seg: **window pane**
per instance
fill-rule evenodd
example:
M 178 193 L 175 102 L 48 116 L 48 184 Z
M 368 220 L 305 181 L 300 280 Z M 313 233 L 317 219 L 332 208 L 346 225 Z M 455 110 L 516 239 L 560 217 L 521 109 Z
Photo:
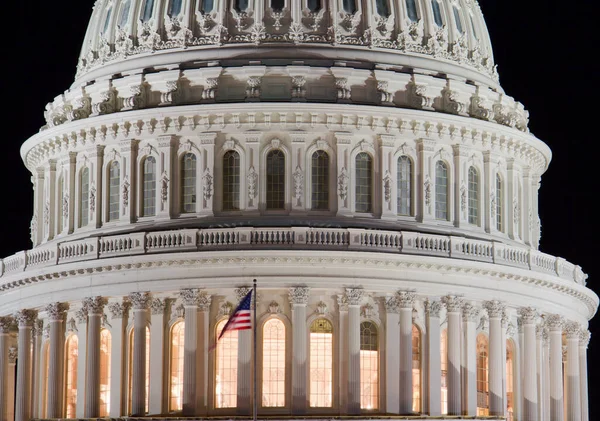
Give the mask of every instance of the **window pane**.
M 403 215 L 408 216 L 412 215 L 411 200 L 412 172 L 412 163 L 409 157 L 405 156 L 401 156 L 398 160 L 397 167 L 397 211 L 398 215 Z
M 108 29 L 112 12 L 112 7 L 108 9 L 105 19 L 102 32 L 103 35 L 106 36 Z
M 344 12 L 351 14 L 353 14 L 356 12 L 357 8 L 356 4 L 356 0 L 343 0 L 343 8 Z
M 129 16 L 131 4 L 131 0 L 126 0 L 123 4 L 121 11 L 121 13 L 118 25 L 121 29 L 125 27 L 127 24 L 129 20 Z
M 144 162 L 143 191 L 143 216 L 154 216 L 156 213 L 156 161 L 154 157 L 147 157 Z
M 453 6 L 453 10 L 456 26 L 457 29 L 459 33 L 463 34 L 464 31 L 463 28 L 461 20 L 460 13 L 457 7 L 455 6 Z
M 412 367 L 413 389 L 413 403 L 412 410 L 417 413 L 421 413 L 421 336 L 420 331 L 417 326 L 413 325 L 412 330 Z
M 363 322 L 360 326 L 360 370 L 361 408 L 369 410 L 378 409 L 379 389 L 379 373 L 378 332 L 375 324 L 371 322 Z
M 168 14 L 170 17 L 177 16 L 181 13 L 182 4 L 182 0 L 171 0 L 170 6 L 169 9 Z
M 282 11 L 285 5 L 285 0 L 271 0 L 271 8 L 276 11 Z
M 215 404 L 216 408 L 233 408 L 237 407 L 237 375 L 238 353 L 238 331 L 229 331 L 217 342 L 216 355 L 216 371 Z M 223 320 L 217 324 L 216 333 L 218 338 L 228 320 Z
M 503 186 L 502 179 L 498 173 L 496 176 L 496 227 L 498 231 L 503 232 Z
M 285 407 L 285 368 L 286 362 L 285 325 L 280 319 L 271 319 L 264 324 L 263 333 L 262 397 L 262 407 Z
M 229 211 L 238 210 L 240 209 L 240 155 L 235 151 L 227 151 L 223 157 L 223 210 Z
M 310 384 L 309 397 L 310 407 L 332 407 L 333 378 L 333 329 L 331 323 L 325 319 L 318 319 L 312 323 L 310 331 Z
M 388 17 L 390 14 L 388 0 L 377 0 L 376 3 L 377 14 L 384 17 Z
M 511 340 L 507 340 L 506 363 L 506 376 L 507 410 L 507 421 L 514 421 L 514 352 L 514 348 Z
M 80 223 L 80 227 L 87 226 L 89 221 L 89 170 L 86 166 L 81 172 L 80 185 L 81 190 L 80 203 L 80 217 L 81 215 Z
M 479 182 L 477 170 L 473 167 L 470 167 L 468 173 L 468 219 L 469 223 L 474 224 L 478 224 L 479 220 L 479 216 L 478 212 L 479 208 L 479 187 L 478 182 Z
M 246 11 L 248 8 L 249 4 L 249 0 L 235 0 L 235 7 L 236 11 L 240 12 L 241 11 Z
M 438 161 L 436 165 L 435 200 L 435 205 L 436 219 L 444 220 L 448 220 L 449 215 L 448 214 L 448 169 L 446 164 L 442 161 Z
M 329 155 L 324 151 L 316 151 L 312 156 L 312 169 L 311 186 L 312 190 L 311 199 L 311 205 L 313 210 L 329 210 Z
M 171 350 L 170 373 L 170 411 L 179 411 L 183 409 L 182 403 L 183 393 L 183 383 L 184 346 L 184 336 L 185 328 L 184 323 L 180 321 L 173 326 L 171 330 Z
M 211 13 L 214 7 L 214 0 L 201 0 L 199 10 L 203 13 Z
M 443 26 L 443 22 L 441 12 L 440 5 L 438 1 L 439 0 L 431 0 L 431 1 L 433 12 L 434 19 L 436 26 L 441 28 Z
M 109 216 L 108 221 L 119 220 L 119 200 L 120 178 L 120 166 L 118 162 L 114 161 L 110 164 L 109 175 Z
M 448 399 L 447 376 L 447 371 L 448 367 L 447 360 L 447 331 L 445 328 L 441 333 L 440 347 L 441 367 L 441 413 L 445 415 L 448 413 Z
M 267 156 L 266 171 L 267 169 L 266 204 L 266 208 L 271 210 L 280 209 L 285 209 L 285 156 L 281 150 L 272 150 Z
M 308 8 L 311 12 L 315 12 L 319 11 L 322 7 L 321 4 L 321 0 L 307 0 L 307 4 Z
M 77 375 L 78 353 L 78 337 L 75 335 L 70 335 L 67 341 L 66 348 L 66 365 L 65 372 L 66 376 L 65 381 L 66 390 L 65 399 L 65 406 L 66 418 L 75 418 L 76 414 L 77 388 Z
M 154 2 L 154 0 L 145 0 L 144 7 L 143 5 L 141 18 L 142 22 L 146 22 L 151 19 L 153 10 Z
M 182 197 L 182 213 L 192 213 L 196 211 L 196 158 L 194 154 L 186 153 L 182 158 L 182 170 L 181 174 L 182 182 L 181 181 L 182 189 L 181 195 Z
M 417 8 L 416 5 L 415 0 L 406 0 L 407 14 L 408 18 L 413 22 L 419 21 L 418 20 Z
M 110 381 L 111 359 L 111 333 L 106 329 L 101 329 L 100 348 L 100 404 L 99 415 L 102 417 L 108 416 L 110 409 Z
M 356 155 L 356 179 L 355 212 L 366 213 L 372 212 L 372 159 L 370 155 L 364 152 Z
M 488 354 L 489 356 L 488 347 L 488 340 L 486 336 L 480 333 L 477 337 L 477 416 L 489 416 L 489 389 Z

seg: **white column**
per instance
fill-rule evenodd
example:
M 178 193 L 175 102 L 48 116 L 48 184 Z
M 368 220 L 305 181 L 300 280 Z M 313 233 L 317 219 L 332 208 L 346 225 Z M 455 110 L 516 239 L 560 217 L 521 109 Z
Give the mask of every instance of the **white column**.
M 562 329 L 564 321 L 562 317 L 556 314 L 546 316 L 545 321 L 549 330 L 550 342 L 550 421 L 563 421 L 564 417 L 563 400 L 563 386 L 562 363 Z
M 519 309 L 519 316 L 521 316 L 524 333 L 524 370 L 522 374 L 524 379 L 523 394 L 523 421 L 538 421 L 537 393 L 536 336 L 536 321 L 538 314 L 535 309 L 528 307 Z
M 541 416 L 542 421 L 550 421 L 550 406 L 551 408 L 550 399 L 550 348 L 549 333 L 547 328 L 544 328 L 543 334 L 542 367 L 543 396 L 543 405 L 542 403 L 543 412 Z
M 150 363 L 148 392 L 149 394 L 149 401 L 148 410 L 149 414 L 165 414 L 167 407 L 167 395 L 162 391 L 166 390 L 165 383 L 165 373 L 169 366 L 166 362 L 165 357 L 165 338 L 166 324 L 165 311 L 167 307 L 167 299 L 163 298 L 155 298 L 151 300 L 150 345 Z
M 48 369 L 48 383 L 53 386 L 47 388 L 47 397 L 46 418 L 61 418 L 63 415 L 63 402 L 62 398 L 64 387 L 63 381 L 64 344 L 65 340 L 64 329 L 65 311 L 69 308 L 68 304 L 60 303 L 56 302 L 49 305 L 44 309 L 48 315 L 50 331 Z
M 385 412 L 391 414 L 399 414 L 399 386 L 398 377 L 400 360 L 399 359 L 398 347 L 400 342 L 399 335 L 399 324 L 398 303 L 396 297 L 389 297 L 385 299 L 386 316 L 385 335 L 385 355 L 386 361 L 385 377 L 386 405 Z
M 199 302 L 199 329 L 198 338 L 199 342 L 198 351 L 201 357 L 199 358 L 200 364 L 199 368 L 201 385 L 197 390 L 199 394 L 199 402 L 198 406 L 200 414 L 205 416 L 208 412 L 209 376 L 209 352 L 210 347 L 209 343 L 210 329 L 210 309 L 212 298 L 210 294 L 201 294 Z
M 435 150 L 435 141 L 420 139 L 417 142 L 419 164 L 418 165 L 422 170 L 417 178 L 418 194 L 416 200 L 416 209 L 418 209 L 417 217 L 420 222 L 435 219 L 435 196 L 434 192 L 435 170 L 435 164 L 433 161 L 433 157 Z
M 587 364 L 587 349 L 590 338 L 590 331 L 581 329 L 579 340 L 579 354 L 580 382 L 581 404 L 581 421 L 589 421 L 588 385 L 587 377 L 588 373 Z
M 360 356 L 360 305 L 364 294 L 364 290 L 357 288 L 346 288 L 346 297 L 348 305 L 348 346 L 347 350 L 348 354 L 348 415 L 355 415 L 360 414 L 361 406 L 361 399 Z
M 306 309 L 310 290 L 306 287 L 293 287 L 289 289 L 289 297 L 292 308 L 292 321 L 293 339 L 292 362 L 292 414 L 299 415 L 306 413 L 308 400 L 307 379 L 307 334 Z
M 536 327 L 536 371 L 537 375 L 536 377 L 538 392 L 538 412 L 539 418 L 543 420 L 544 408 L 544 394 L 543 371 L 543 336 L 544 328 L 543 324 L 537 324 Z
M 33 310 L 24 309 L 14 315 L 18 322 L 18 358 L 16 388 L 15 421 L 29 421 L 31 417 L 31 333 L 34 322 L 37 316 L 37 312 Z
M 348 324 L 349 326 L 348 315 L 348 302 L 345 294 L 340 294 L 337 296 L 338 302 L 339 321 L 338 332 L 339 343 L 338 350 L 338 360 L 337 365 L 340 367 L 338 376 L 339 386 L 337 390 L 339 410 L 341 414 L 348 414 L 349 392 L 349 372 L 348 374 L 349 349 Z
M 252 410 L 252 347 L 252 330 L 240 330 L 238 333 L 238 361 L 237 384 L 237 415 L 250 415 Z M 238 303 L 246 296 L 251 289 L 250 287 L 240 287 L 235 290 L 238 299 Z M 252 301 L 256 298 L 252 296 Z
M 568 401 L 567 412 L 567 421 L 581 421 L 581 405 L 580 382 L 579 351 L 579 336 L 581 329 L 580 325 L 575 322 L 568 322 L 564 325 L 567 338 L 567 359 L 568 359 L 566 376 L 567 376 L 567 396 Z
M 507 313 L 505 310 L 501 319 L 501 355 L 501 363 L 502 367 L 501 374 L 503 388 L 502 389 L 503 394 L 502 395 L 502 416 L 508 416 L 507 403 L 507 372 L 506 368 L 507 354 L 507 331 L 509 322 L 509 318 Z
M 440 312 L 442 307 L 442 303 L 438 301 L 426 301 L 427 327 L 427 341 L 428 345 L 427 349 L 428 381 L 428 390 L 426 393 L 428 397 L 428 406 L 427 411 L 430 416 L 437 416 L 441 415 L 441 351 L 440 346 L 441 342 L 440 325 Z
M 33 341 L 32 364 L 32 418 L 40 418 L 42 409 L 40 403 L 40 395 L 41 391 L 40 387 L 42 382 L 41 375 L 41 351 L 43 340 L 42 336 L 43 332 L 43 320 L 37 320 L 34 324 L 32 332 L 33 336 L 32 341 Z
M 466 303 L 463 307 L 462 317 L 463 321 L 464 347 L 464 364 L 462 368 L 463 381 L 464 385 L 463 391 L 465 395 L 464 398 L 464 414 L 470 416 L 475 416 L 477 413 L 477 382 L 476 340 L 477 332 L 476 334 L 477 323 L 481 310 L 470 303 Z
M 125 359 L 124 346 L 124 339 L 128 316 L 129 302 L 125 301 L 121 302 L 112 302 L 108 304 L 108 309 L 110 313 L 112 326 L 110 330 L 111 336 L 110 393 L 110 404 L 109 417 L 116 418 L 124 415 L 122 409 L 124 406 L 124 399 L 127 395 L 123 389 L 123 377 Z
M 522 319 L 517 317 L 517 323 L 519 343 L 518 355 L 520 371 L 519 372 L 519 378 L 516 379 L 519 389 L 519 402 L 517 416 L 518 416 L 517 420 L 522 420 L 523 415 L 524 411 L 524 400 L 523 396 L 524 378 L 525 371 L 524 362 L 524 333 Z
M 85 405 L 84 414 L 85 418 L 94 418 L 99 416 L 100 408 L 100 334 L 104 307 L 106 301 L 103 297 L 97 296 L 84 299 L 84 306 L 88 313 L 87 340 L 86 375 L 85 390 Z
M 133 317 L 134 321 L 133 336 L 134 340 L 133 355 L 131 405 L 131 415 L 136 416 L 144 416 L 146 412 L 146 331 L 148 321 L 148 309 L 151 299 L 149 292 L 136 292 L 129 295 L 129 299 L 133 306 Z
M 399 364 L 400 370 L 399 381 L 400 379 L 399 394 L 399 412 L 401 415 L 412 414 L 413 389 L 412 368 L 412 311 L 415 299 L 415 292 L 399 291 L 396 296 L 399 309 L 399 319 L 400 359 Z
M 77 372 L 77 391 L 76 414 L 76 418 L 84 418 L 85 409 L 86 385 L 86 367 L 87 363 L 86 359 L 87 351 L 87 309 L 83 306 L 75 312 L 75 317 L 77 322 L 78 338 L 78 349 Z M 40 396 L 43 392 L 43 384 L 40 387 Z M 42 353 L 39 360 L 42 361 L 43 355 Z M 43 366 L 41 362 L 39 366 Z
M 487 310 L 489 318 L 489 408 L 491 416 L 504 416 L 503 385 L 503 372 L 505 372 L 505 360 L 502 359 L 503 355 L 502 332 L 502 318 L 506 308 L 504 303 L 495 300 L 493 301 L 487 301 L 483 304 Z
M 461 337 L 460 323 L 463 301 L 460 297 L 449 295 L 441 298 L 447 309 L 448 329 L 447 328 L 448 345 L 448 370 L 447 374 L 448 384 L 448 415 L 462 415 L 461 398 Z
M 0 421 L 8 421 L 8 408 L 9 372 L 9 358 L 10 336 L 9 338 L 10 329 L 13 323 L 12 319 L 8 317 L 0 317 Z

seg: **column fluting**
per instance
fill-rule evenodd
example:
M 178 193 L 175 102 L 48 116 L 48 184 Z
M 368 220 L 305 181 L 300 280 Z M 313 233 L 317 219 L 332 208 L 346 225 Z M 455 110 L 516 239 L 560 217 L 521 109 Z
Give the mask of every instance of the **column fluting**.
M 563 404 L 563 388 L 562 345 L 562 332 L 564 321 L 560 315 L 552 314 L 545 317 L 545 323 L 549 330 L 550 342 L 550 354 L 549 358 L 550 366 L 550 421 L 563 421 L 564 417 Z
M 348 415 L 355 415 L 360 414 L 361 406 L 361 398 L 360 355 L 360 305 L 364 294 L 364 290 L 357 288 L 346 288 L 345 294 L 348 305 L 348 399 Z
M 15 321 L 9 317 L 0 317 L 0 421 L 8 421 L 8 393 L 9 387 L 8 380 L 9 376 L 8 372 L 9 368 L 9 358 L 10 336 L 9 338 L 10 331 Z
M 567 340 L 567 371 L 566 376 L 567 394 L 567 421 L 581 421 L 581 406 L 580 383 L 579 350 L 579 336 L 581 329 L 580 325 L 575 322 L 566 322 L 565 329 Z
M 523 378 L 523 421 L 538 421 L 537 390 L 537 376 L 536 353 L 537 346 L 536 339 L 536 321 L 538 317 L 537 310 L 529 307 L 519 309 L 519 316 L 521 317 L 524 334 L 524 370 L 522 374 Z
M 579 340 L 580 382 L 581 406 L 581 421 L 589 421 L 588 385 L 588 381 L 587 377 L 588 373 L 587 364 L 587 349 L 590 338 L 590 331 L 582 329 L 579 336 Z
M 464 303 L 462 298 L 450 295 L 442 298 L 442 302 L 446 305 L 448 324 L 447 333 L 448 343 L 447 347 L 448 357 L 448 369 L 447 374 L 448 386 L 448 415 L 462 415 L 461 372 L 461 335 L 460 324 L 462 307 Z
M 502 318 L 505 312 L 506 308 L 505 304 L 496 300 L 491 301 L 485 301 L 484 306 L 488 312 L 489 320 L 489 410 L 491 416 L 499 416 L 504 415 L 505 410 L 504 408 L 503 373 L 505 366 L 503 359 L 502 329 Z
M 439 301 L 426 301 L 425 305 L 427 328 L 427 362 L 428 388 L 426 392 L 428 405 L 426 410 L 430 416 L 437 416 L 441 415 L 441 352 L 440 347 L 441 343 L 440 326 L 440 312 L 443 304 Z
M 474 416 L 477 414 L 477 377 L 476 346 L 476 324 L 480 315 L 480 309 L 470 303 L 465 303 L 462 314 L 463 322 L 464 344 L 465 353 L 464 358 L 464 364 L 462 372 L 464 383 L 464 398 L 465 406 L 464 411 L 465 415 Z
M 129 301 L 132 303 L 134 324 L 133 331 L 133 359 L 131 405 L 131 415 L 136 416 L 144 416 L 146 411 L 146 330 L 148 322 L 148 310 L 151 300 L 151 295 L 147 292 L 136 292 L 129 295 Z
M 31 332 L 35 321 L 37 317 L 37 311 L 25 309 L 20 311 L 15 314 L 15 318 L 18 323 L 18 357 L 16 387 L 15 421 L 29 421 L 31 417 L 31 343 L 32 337 Z
M 412 313 L 416 296 L 414 292 L 406 291 L 400 291 L 396 294 L 399 311 L 399 325 L 400 347 L 400 359 L 399 363 L 400 367 L 399 408 L 400 415 L 412 414 L 413 410 L 413 388 L 412 365 Z
M 87 323 L 87 339 L 86 348 L 87 352 L 86 365 L 85 398 L 84 414 L 85 418 L 95 418 L 100 416 L 100 347 L 103 310 L 106 303 L 106 299 L 100 296 L 85 298 L 83 305 L 88 314 Z
M 64 329 L 64 323 L 67 311 L 69 307 L 68 304 L 56 302 L 48 305 L 45 309 L 49 319 L 49 336 L 48 381 L 53 387 L 47 387 L 47 396 L 46 417 L 51 418 L 61 418 L 63 415 L 62 406 L 62 398 L 64 387 L 63 381 L 64 344 L 65 340 Z
M 307 343 L 306 320 L 306 311 L 309 295 L 309 287 L 293 287 L 289 289 L 289 298 L 292 309 L 292 317 L 293 321 L 292 325 L 293 337 L 292 362 L 292 413 L 296 415 L 305 414 L 307 407 L 308 396 L 307 383 Z

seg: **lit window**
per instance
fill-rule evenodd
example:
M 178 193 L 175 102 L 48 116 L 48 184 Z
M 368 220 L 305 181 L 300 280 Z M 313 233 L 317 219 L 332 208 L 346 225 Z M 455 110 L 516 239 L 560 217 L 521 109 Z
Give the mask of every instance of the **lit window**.
M 407 15 L 409 19 L 413 22 L 417 22 L 418 20 L 418 16 L 416 2 L 415 0 L 405 0 L 407 11 Z
M 80 176 L 80 190 L 81 188 L 80 197 L 80 227 L 88 226 L 89 220 L 89 168 L 86 167 L 82 169 Z
M 65 389 L 66 387 L 65 400 L 65 406 L 66 418 L 75 418 L 76 414 L 77 392 L 77 375 L 78 353 L 78 337 L 75 335 L 70 335 L 67 340 L 66 345 Z
M 108 416 L 110 411 L 110 386 L 111 354 L 111 333 L 106 329 L 102 329 L 100 336 L 100 404 L 99 413 L 100 417 Z
M 182 5 L 182 0 L 171 0 L 168 11 L 168 16 L 173 17 L 173 16 L 177 16 L 181 13 Z
M 438 1 L 439 0 L 431 0 L 432 7 L 433 11 L 433 15 L 436 26 L 440 28 L 443 27 L 443 22 L 440 5 Z
M 120 166 L 117 161 L 113 161 L 109 166 L 109 216 L 108 220 L 111 221 L 118 220 L 119 216 L 119 205 L 120 173 Z
M 419 328 L 414 324 L 412 327 L 412 369 L 413 391 L 413 401 L 412 410 L 417 413 L 421 413 L 421 336 Z
M 182 403 L 183 394 L 184 374 L 183 376 L 184 364 L 184 354 L 185 350 L 184 345 L 184 338 L 185 326 L 183 320 L 174 324 L 171 330 L 171 338 L 170 383 L 170 411 L 179 411 L 183 409 L 183 401 Z
M 368 213 L 372 212 L 372 159 L 369 154 L 362 152 L 357 155 L 355 160 L 356 166 L 356 170 L 355 205 L 355 211 L 359 213 Z
M 106 36 L 108 29 L 112 12 L 112 7 L 107 10 L 107 11 L 103 27 L 102 34 L 102 35 Z
M 489 373 L 488 358 L 489 354 L 488 347 L 488 338 L 483 334 L 479 334 L 477 337 L 477 416 L 489 416 Z
M 214 7 L 214 0 L 200 0 L 199 5 L 199 10 L 204 14 L 212 12 L 212 11 Z
M 154 0 L 146 0 L 143 4 L 142 10 L 141 17 L 142 22 L 146 22 L 149 21 L 152 17 L 154 2 Z
M 147 413 L 149 410 L 149 394 L 150 360 L 150 331 L 148 327 L 146 327 L 146 334 L 145 341 L 146 339 L 145 374 L 145 412 Z M 130 414 L 132 410 L 132 402 L 133 380 L 133 361 L 134 339 L 134 329 L 131 329 L 129 340 L 130 344 L 129 351 L 129 378 L 128 405 Z
M 468 171 L 468 219 L 469 223 L 477 225 L 479 221 L 479 178 L 477 170 L 471 166 Z
M 317 12 L 322 9 L 321 0 L 307 0 L 307 5 L 308 9 L 312 12 Z
M 57 186 L 56 204 L 57 222 L 57 227 L 56 231 L 58 235 L 63 231 L 63 207 L 64 185 L 64 179 L 62 174 L 61 174 L 58 181 Z
M 234 3 L 236 11 L 241 12 L 246 11 L 248 8 L 249 4 L 249 0 L 235 0 L 235 3 Z
M 513 342 L 509 339 L 506 344 L 507 349 L 506 356 L 506 378 L 507 408 L 507 421 L 514 421 L 514 346 Z
M 143 168 L 144 172 L 143 177 L 143 209 L 142 216 L 154 216 L 156 213 L 156 159 L 153 157 L 147 157 L 144 161 Z
M 223 157 L 223 210 L 228 211 L 240 210 L 240 156 L 238 152 L 234 151 L 227 151 Z
M 441 365 L 441 413 L 445 415 L 448 413 L 448 398 L 447 375 L 448 366 L 447 355 L 447 331 L 445 328 L 441 333 L 440 349 Z
M 363 322 L 360 326 L 360 370 L 361 408 L 369 410 L 378 409 L 379 387 L 379 363 L 378 331 L 375 324 L 371 322 Z
M 453 6 L 453 12 L 457 29 L 460 34 L 463 34 L 464 32 L 460 15 L 460 13 L 457 7 L 455 6 Z
M 267 172 L 266 177 L 266 209 L 276 210 L 279 209 L 285 209 L 285 156 L 281 150 L 273 150 L 268 153 L 267 157 L 266 168 Z
M 496 227 L 498 231 L 503 232 L 504 227 L 503 224 L 503 183 L 500 175 L 498 173 L 496 176 Z
M 190 152 L 183 155 L 181 162 L 181 168 L 182 190 L 181 194 L 182 200 L 182 213 L 191 213 L 196 212 L 196 156 Z
M 271 8 L 275 11 L 282 11 L 285 6 L 285 0 L 271 0 Z
M 217 342 L 216 357 L 215 404 L 216 408 L 233 408 L 237 407 L 237 379 L 238 357 L 238 331 L 229 331 Z M 218 338 L 228 320 L 222 320 L 217 324 L 216 331 L 216 337 Z
M 389 7 L 388 0 L 376 0 L 376 7 L 378 16 L 387 17 L 390 15 L 390 11 Z
M 349 14 L 354 14 L 357 10 L 356 0 L 343 0 L 343 11 Z
M 410 216 L 412 213 L 411 189 L 412 183 L 412 162 L 408 156 L 402 156 L 398 158 L 397 167 L 397 211 L 398 215 Z
M 329 210 L 329 155 L 324 151 L 320 150 L 313 153 L 311 161 L 312 166 L 311 183 L 312 192 L 311 193 L 311 206 L 313 210 Z
M 333 385 L 333 328 L 331 323 L 325 319 L 317 319 L 312 324 L 310 328 L 310 382 L 309 399 L 310 407 L 332 407 Z
M 435 209 L 436 219 L 443 220 L 449 220 L 448 205 L 448 195 L 449 197 L 448 188 L 449 187 L 448 180 L 448 166 L 442 161 L 437 161 L 436 166 L 435 195 Z
M 129 20 L 129 16 L 131 5 L 131 0 L 125 0 L 122 6 L 118 26 L 122 29 L 126 26 Z
M 285 325 L 281 320 L 274 318 L 264 323 L 263 330 L 263 350 L 262 379 L 262 407 L 285 407 L 285 392 L 286 338 Z

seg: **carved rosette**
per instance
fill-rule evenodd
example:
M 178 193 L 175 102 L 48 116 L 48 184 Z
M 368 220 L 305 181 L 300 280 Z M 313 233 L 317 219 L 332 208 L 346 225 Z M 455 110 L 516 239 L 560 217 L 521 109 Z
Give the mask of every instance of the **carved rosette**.
M 523 324 L 535 324 L 539 315 L 538 311 L 534 308 L 530 307 L 523 307 L 518 309 L 518 313 L 520 317 L 523 322 Z
M 567 339 L 579 339 L 579 335 L 581 331 L 581 326 L 579 323 L 571 321 L 567 321 L 564 327 L 564 331 L 566 334 Z
M 462 316 L 464 322 L 476 322 L 479 320 L 480 312 L 480 308 L 477 307 L 470 303 L 465 303 L 463 307 Z
M 443 305 L 441 301 L 430 301 L 428 299 L 425 303 L 425 308 L 426 314 L 430 317 L 440 318 L 440 313 L 442 309 Z
M 13 327 L 15 322 L 13 318 L 8 316 L 6 317 L 0 317 L 0 334 L 8 334 Z
M 398 303 L 396 297 L 385 297 L 383 298 L 385 307 L 387 313 L 397 313 L 399 312 Z
M 19 328 L 33 327 L 34 322 L 37 318 L 38 312 L 34 310 L 27 309 L 23 309 L 15 313 L 14 317 L 18 324 Z
M 591 336 L 591 334 L 589 330 L 587 330 L 581 329 L 579 333 L 579 341 L 580 341 L 579 345 L 586 348 L 588 347 Z
M 50 304 L 45 307 L 45 311 L 48 315 L 50 321 L 63 321 L 66 316 L 66 312 L 69 308 L 69 305 L 66 303 L 55 302 Z
M 107 303 L 107 299 L 100 296 L 90 297 L 84 299 L 83 304 L 89 315 L 103 315 L 104 307 Z
M 148 309 L 151 302 L 151 296 L 149 292 L 133 292 L 127 297 L 132 304 L 134 310 L 144 310 Z
M 396 300 L 400 309 L 412 309 L 414 305 L 416 297 L 415 292 L 409 291 L 398 291 L 396 294 Z
M 347 302 L 349 306 L 359 306 L 365 294 L 364 290 L 360 288 L 346 288 L 345 291 L 345 295 Z
M 309 295 L 309 288 L 300 286 L 298 287 L 293 287 L 289 288 L 289 300 L 291 305 L 305 305 L 308 303 Z
M 447 295 L 447 296 L 442 297 L 441 301 L 446 307 L 448 313 L 460 313 L 464 304 L 464 300 L 460 297 L 451 295 Z
M 482 305 L 487 311 L 489 318 L 502 318 L 505 312 L 506 308 L 506 304 L 502 302 L 496 300 L 486 301 Z
M 154 298 L 153 298 L 150 303 L 151 313 L 153 315 L 164 315 L 168 304 L 168 299 Z
M 116 303 L 110 303 L 108 306 L 109 311 L 111 314 L 111 318 L 114 319 L 121 319 L 127 316 L 128 311 L 131 304 L 127 301 L 123 301 L 122 303 L 114 302 Z

